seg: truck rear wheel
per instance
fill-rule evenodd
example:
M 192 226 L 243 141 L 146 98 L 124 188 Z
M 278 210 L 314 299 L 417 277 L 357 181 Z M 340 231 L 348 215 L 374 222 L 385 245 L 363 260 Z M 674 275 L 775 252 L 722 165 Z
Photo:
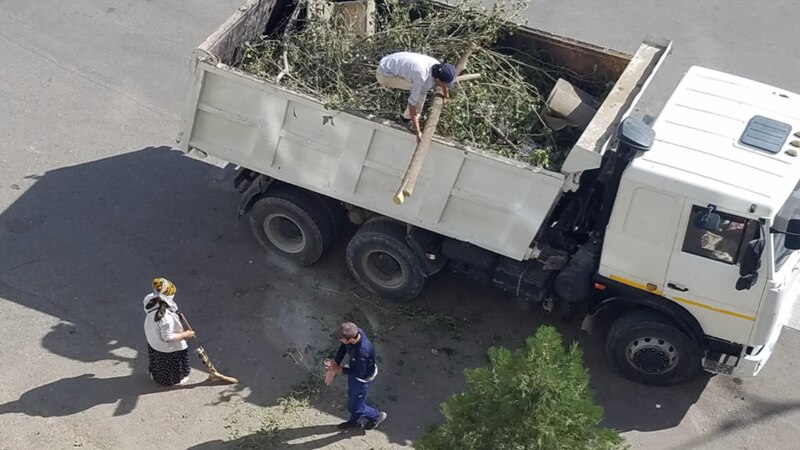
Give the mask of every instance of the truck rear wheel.
M 348 244 L 346 254 L 347 263 L 351 273 L 360 284 L 375 295 L 398 302 L 405 302 L 416 298 L 422 291 L 425 279 L 420 263 L 405 239 L 405 225 L 384 217 L 371 220 L 361 227 Z
M 630 380 L 650 385 L 669 385 L 686 381 L 696 375 L 701 370 L 701 350 L 699 345 L 664 315 L 652 310 L 642 309 L 628 312 L 619 317 L 610 327 L 606 341 L 606 352 L 609 362 L 623 375 Z
M 337 227 L 331 214 L 323 200 L 312 193 L 297 189 L 278 187 L 268 191 L 266 196 L 257 201 L 252 208 L 250 218 L 251 229 L 259 244 L 266 249 L 277 253 L 303 266 L 314 264 L 335 241 L 337 233 Z

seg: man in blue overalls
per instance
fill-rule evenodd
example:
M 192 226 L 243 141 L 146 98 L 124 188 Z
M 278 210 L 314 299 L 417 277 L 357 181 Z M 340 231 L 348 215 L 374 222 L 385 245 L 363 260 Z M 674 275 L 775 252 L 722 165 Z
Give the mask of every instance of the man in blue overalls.
M 348 376 L 348 394 L 347 409 L 351 415 L 349 420 L 338 425 L 339 430 L 363 426 L 367 430 L 374 429 L 387 418 L 387 414 L 368 405 L 366 401 L 370 386 L 377 375 L 378 371 L 375 361 L 375 351 L 373 346 L 364 331 L 351 322 L 344 322 L 337 330 L 334 335 L 341 343 L 334 360 L 327 359 L 324 364 L 327 370 L 325 380 L 328 385 L 332 383 L 335 376 L 341 373 Z M 349 365 L 344 367 L 340 366 L 346 353 L 349 357 Z

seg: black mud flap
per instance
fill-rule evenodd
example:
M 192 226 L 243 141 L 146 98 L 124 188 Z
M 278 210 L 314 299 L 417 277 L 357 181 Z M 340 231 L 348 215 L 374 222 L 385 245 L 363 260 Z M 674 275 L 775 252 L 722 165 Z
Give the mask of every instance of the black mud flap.
M 442 270 L 445 266 L 448 259 L 441 253 L 442 236 L 437 234 L 417 227 L 413 227 L 406 237 L 406 242 L 412 250 L 419 261 L 424 271 L 425 276 L 431 276 Z
M 240 218 L 250 210 L 255 202 L 267 190 L 274 180 L 271 178 L 262 174 L 257 174 L 256 178 L 249 182 L 249 185 L 243 193 L 240 202 L 237 218 Z M 239 178 L 237 175 L 237 182 Z

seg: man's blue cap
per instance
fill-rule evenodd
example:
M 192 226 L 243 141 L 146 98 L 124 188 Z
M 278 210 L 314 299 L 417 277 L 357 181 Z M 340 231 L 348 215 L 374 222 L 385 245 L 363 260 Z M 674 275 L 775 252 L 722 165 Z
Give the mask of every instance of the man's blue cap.
M 453 65 L 446 63 L 443 64 L 435 65 L 433 69 L 433 76 L 438 79 L 448 84 L 448 87 L 452 87 L 453 83 L 455 79 L 455 68 Z

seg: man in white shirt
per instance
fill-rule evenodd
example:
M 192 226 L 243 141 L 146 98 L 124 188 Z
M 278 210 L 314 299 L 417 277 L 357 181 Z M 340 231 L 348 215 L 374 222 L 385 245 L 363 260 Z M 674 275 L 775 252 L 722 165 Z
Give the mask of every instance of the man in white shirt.
M 449 90 L 455 78 L 455 69 L 451 64 L 443 63 L 427 55 L 409 52 L 399 52 L 382 57 L 376 72 L 376 77 L 379 84 L 388 88 L 406 90 L 410 91 L 406 109 L 402 115 L 402 122 L 415 132 L 419 141 L 422 135 L 419 123 L 419 113 L 423 108 L 428 92 L 437 85 L 442 88 L 445 102 L 449 97 Z

